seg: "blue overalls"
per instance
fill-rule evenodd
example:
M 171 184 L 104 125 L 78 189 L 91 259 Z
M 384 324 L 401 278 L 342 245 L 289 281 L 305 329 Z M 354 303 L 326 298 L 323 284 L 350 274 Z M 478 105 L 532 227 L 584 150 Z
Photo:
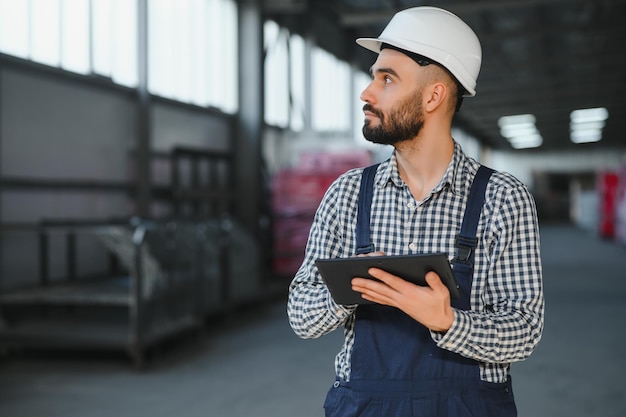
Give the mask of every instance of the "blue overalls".
M 385 306 L 364 304 L 356 309 L 355 338 L 351 359 L 352 369 L 349 383 L 338 378 L 329 391 L 324 405 L 327 417 L 437 417 L 513 417 L 517 415 L 509 377 L 506 383 L 490 383 L 480 380 L 479 362 L 438 347 L 432 339 L 428 329 L 398 309 Z M 460 234 L 457 238 L 457 255 L 453 261 L 453 269 L 461 294 L 460 298 L 452 301 L 453 307 L 466 310 L 470 308 L 470 295 L 473 271 L 473 253 L 477 243 L 476 232 L 487 182 L 493 170 L 481 166 L 471 187 Z M 377 165 L 365 169 L 362 177 L 357 220 L 357 253 L 367 253 L 374 250 L 369 234 L 369 212 L 373 190 L 373 180 Z

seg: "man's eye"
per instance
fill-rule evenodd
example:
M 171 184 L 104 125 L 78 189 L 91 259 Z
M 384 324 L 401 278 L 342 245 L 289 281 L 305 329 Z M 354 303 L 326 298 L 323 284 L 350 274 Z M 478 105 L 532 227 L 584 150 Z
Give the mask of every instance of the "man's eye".
M 385 76 L 384 79 L 384 83 L 387 84 L 391 83 L 392 81 L 392 80 L 389 76 Z

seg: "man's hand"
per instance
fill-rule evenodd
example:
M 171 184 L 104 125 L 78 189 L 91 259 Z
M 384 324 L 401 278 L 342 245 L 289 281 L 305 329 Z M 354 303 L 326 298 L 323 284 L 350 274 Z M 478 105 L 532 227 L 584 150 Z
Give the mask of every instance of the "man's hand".
M 373 277 L 382 282 L 364 278 L 353 278 L 352 283 L 352 289 L 361 293 L 364 299 L 384 305 L 396 307 L 431 330 L 439 332 L 446 332 L 452 325 L 454 318 L 454 311 L 450 305 L 450 292 L 435 272 L 428 272 L 425 277 L 428 286 L 419 286 L 394 275 L 377 268 L 370 268 L 368 272 Z
M 355 257 L 359 257 L 376 256 L 386 256 L 385 252 L 380 251 L 376 251 L 374 252 L 370 252 L 366 254 L 362 254 L 354 255 Z

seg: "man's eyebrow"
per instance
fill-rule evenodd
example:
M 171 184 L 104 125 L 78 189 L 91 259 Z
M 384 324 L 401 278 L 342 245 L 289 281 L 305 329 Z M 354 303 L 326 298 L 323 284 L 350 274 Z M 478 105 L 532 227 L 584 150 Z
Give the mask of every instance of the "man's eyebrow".
M 400 78 L 396 72 L 393 68 L 380 68 L 374 69 L 374 67 L 371 67 L 369 72 L 371 76 L 374 76 L 374 74 L 379 73 L 389 74 L 395 77 Z

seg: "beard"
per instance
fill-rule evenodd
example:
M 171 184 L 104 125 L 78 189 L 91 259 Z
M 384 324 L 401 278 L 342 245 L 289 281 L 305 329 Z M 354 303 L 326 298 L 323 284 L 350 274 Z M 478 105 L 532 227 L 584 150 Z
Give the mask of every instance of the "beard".
M 404 141 L 409 141 L 418 135 L 422 128 L 424 123 L 423 113 L 419 91 L 417 94 L 410 96 L 395 106 L 386 114 L 372 106 L 368 103 L 364 105 L 363 110 L 371 112 L 377 116 L 380 123 L 376 126 L 371 126 L 371 120 L 365 120 L 362 130 L 364 137 L 370 142 L 379 144 L 394 145 Z

